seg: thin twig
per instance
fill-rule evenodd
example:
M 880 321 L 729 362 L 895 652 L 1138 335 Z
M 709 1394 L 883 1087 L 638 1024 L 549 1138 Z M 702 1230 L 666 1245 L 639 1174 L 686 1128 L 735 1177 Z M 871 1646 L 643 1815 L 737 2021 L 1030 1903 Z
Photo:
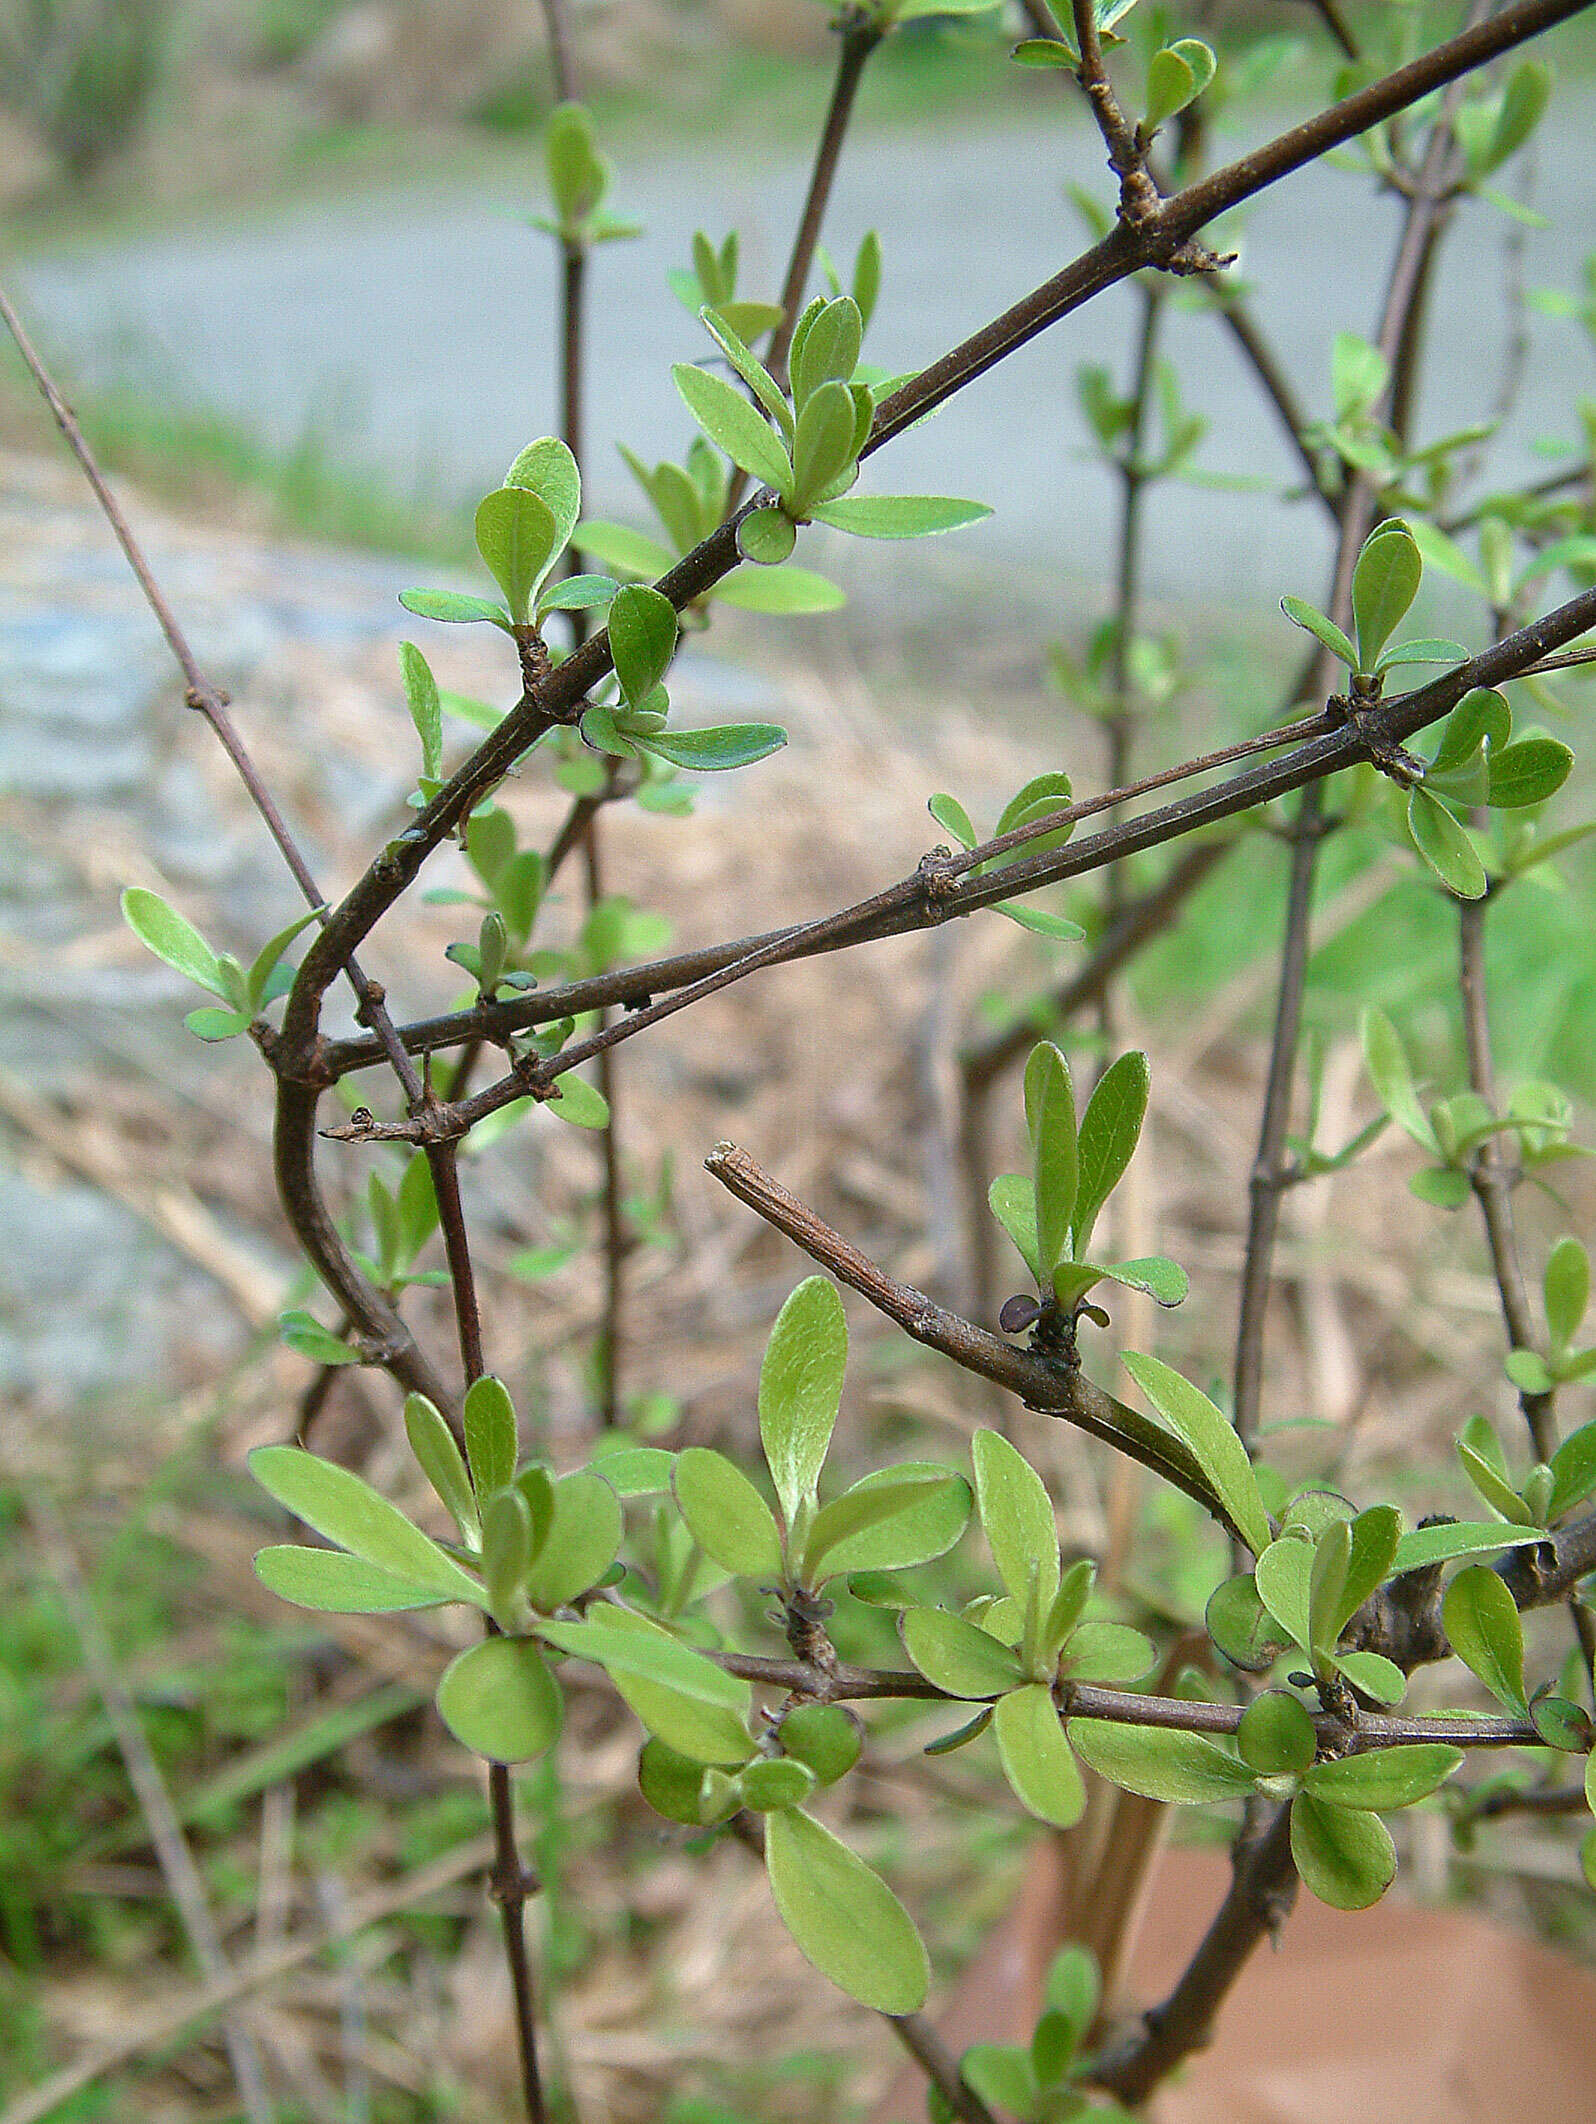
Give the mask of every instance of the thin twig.
M 963 2079 L 957 2062 L 922 2014 L 884 2015 L 905 2049 L 939 2091 L 955 2116 L 967 2124 L 997 2124 L 997 2120 L 984 2102 Z

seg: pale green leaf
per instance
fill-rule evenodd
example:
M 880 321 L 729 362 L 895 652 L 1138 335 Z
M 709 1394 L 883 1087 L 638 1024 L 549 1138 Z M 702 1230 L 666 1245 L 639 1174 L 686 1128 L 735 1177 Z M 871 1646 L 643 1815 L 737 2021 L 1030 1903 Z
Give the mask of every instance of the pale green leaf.
M 804 1957 L 848 1995 L 880 2012 L 896 2015 L 918 2012 L 926 2000 L 930 1970 L 923 1945 L 904 1907 L 877 1874 L 813 1818 L 795 1809 L 768 1817 L 764 1855 L 777 1910 Z

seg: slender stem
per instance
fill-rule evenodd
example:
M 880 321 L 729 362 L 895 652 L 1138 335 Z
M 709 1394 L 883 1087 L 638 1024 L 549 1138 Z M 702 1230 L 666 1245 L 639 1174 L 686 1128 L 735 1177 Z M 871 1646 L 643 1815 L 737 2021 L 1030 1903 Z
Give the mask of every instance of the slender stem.
M 746 1152 L 731 1144 L 719 1144 L 704 1161 L 706 1169 L 727 1189 L 915 1339 L 949 1357 L 956 1364 L 1017 1394 L 1027 1406 L 1062 1418 L 1155 1470 L 1228 1526 L 1228 1518 L 1194 1459 L 1170 1432 L 1092 1385 L 1079 1371 L 1035 1350 L 1019 1348 L 940 1306 L 920 1291 L 897 1281 L 760 1168 Z
M 787 358 L 840 159 L 841 151 L 866 63 L 885 33 L 879 24 L 864 17 L 844 13 L 839 26 L 840 43 L 830 102 L 813 162 L 808 190 L 790 255 L 780 300 L 781 314 L 764 355 L 764 365 L 779 384 L 785 386 Z M 748 474 L 734 466 L 728 485 L 724 512 L 729 518 L 737 509 L 748 484 Z
M 997 2120 L 984 2102 L 963 2080 L 958 2063 L 923 2016 L 912 2014 L 902 2016 L 884 2015 L 906 2050 L 942 2095 L 954 2115 L 967 2124 L 997 2124 Z
M 511 1979 L 523 2099 L 529 2124 L 544 2124 L 547 2116 L 538 2058 L 533 1984 L 525 1930 L 525 1900 L 537 1885 L 521 1866 L 515 1832 L 514 1799 L 509 1766 L 492 1761 L 488 1767 L 496 1856 L 491 1889 L 499 1905 L 505 1952 Z
M 1305 789 L 1294 825 L 1292 864 L 1275 1018 L 1259 1137 L 1249 1184 L 1249 1210 L 1234 1366 L 1234 1420 L 1239 1434 L 1249 1445 L 1256 1439 L 1261 1403 L 1264 1330 L 1281 1201 L 1288 1181 L 1287 1139 L 1306 978 L 1310 910 L 1320 847 L 1327 829 L 1321 784 Z M 1391 378 L 1385 397 L 1386 414 L 1395 423 L 1397 378 L 1407 370 L 1435 254 L 1435 238 L 1448 206 L 1448 170 L 1453 154 L 1451 118 L 1457 96 L 1449 91 L 1429 140 L 1421 170 L 1408 200 L 1402 234 L 1390 274 L 1377 343 Z M 1371 475 L 1360 474 L 1345 487 L 1339 509 L 1340 533 L 1328 610 L 1340 626 L 1350 624 L 1353 571 L 1375 512 L 1377 487 Z M 1321 684 L 1331 677 L 1327 662 L 1321 665 Z
M 779 382 L 785 382 L 786 360 L 800 310 L 864 67 L 885 33 L 873 20 L 845 17 L 841 26 L 838 62 L 830 102 L 816 152 L 805 202 L 790 256 L 780 299 L 782 318 L 773 331 L 764 363 Z
M 1217 2013 L 1252 1952 L 1264 1938 L 1276 1936 L 1294 1903 L 1297 1880 L 1290 1847 L 1290 1806 L 1280 1808 L 1269 1827 L 1231 1878 L 1231 1885 L 1194 1956 L 1167 1999 L 1143 2015 L 1141 2032 L 1124 2045 L 1103 2054 L 1089 2070 L 1090 2080 L 1128 2104 L 1139 2104 L 1182 2060 L 1207 2042 Z
M 577 94 L 562 0 L 541 0 L 549 42 L 550 63 L 556 100 L 562 102 L 574 100 Z
M 614 1428 L 619 1421 L 619 1386 L 625 1302 L 625 1265 L 631 1242 L 623 1202 L 615 1057 L 607 1047 L 597 1055 L 598 1088 L 608 1104 L 609 1118 L 601 1132 L 604 1303 L 594 1345 L 598 1415 L 602 1428 Z M 586 894 L 589 907 L 596 907 L 604 895 L 598 841 L 597 814 L 590 821 L 584 845 Z M 607 1022 L 607 1013 L 598 1013 L 601 1031 Z

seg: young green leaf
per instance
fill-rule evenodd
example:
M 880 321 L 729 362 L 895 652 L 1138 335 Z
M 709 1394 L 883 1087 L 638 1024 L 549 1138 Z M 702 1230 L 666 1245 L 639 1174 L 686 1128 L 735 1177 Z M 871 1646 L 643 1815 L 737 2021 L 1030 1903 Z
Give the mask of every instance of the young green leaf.
M 659 592 L 642 585 L 629 585 L 618 592 L 611 605 L 608 622 L 609 639 L 617 680 L 628 703 L 635 708 L 644 707 L 667 672 L 676 647 L 679 626 L 673 606 Z
M 1043 1279 L 1050 1278 L 1068 1243 L 1077 1191 L 1078 1151 L 1073 1089 L 1064 1055 L 1049 1042 L 1034 1047 L 1025 1070 L 1025 1111 L 1033 1151 L 1038 1260 Z
M 513 1481 L 519 1452 L 517 1422 L 513 1404 L 503 1381 L 486 1374 L 467 1390 L 463 1411 L 467 1459 L 477 1499 L 482 1501 Z
M 121 900 L 122 913 L 129 927 L 155 955 L 196 984 L 228 1002 L 230 998 L 217 955 L 197 930 L 159 895 L 142 887 L 124 889 Z
M 739 568 L 722 578 L 709 594 L 713 599 L 738 609 L 773 615 L 802 616 L 841 609 L 846 602 L 845 593 L 833 582 L 814 571 L 794 566 L 774 567 L 763 565 L 756 568 Z
M 993 1718 L 993 1730 L 1004 1775 L 1021 1804 L 1038 1819 L 1060 1828 L 1069 1828 L 1081 1819 L 1086 1805 L 1085 1786 L 1048 1687 L 1039 1683 L 1013 1690 L 998 1701 Z
M 1358 668 L 1357 652 L 1348 637 L 1327 617 L 1303 599 L 1288 595 L 1281 598 L 1281 606 L 1287 617 L 1314 636 L 1352 671 Z
M 268 991 L 276 989 L 273 979 L 288 945 L 327 911 L 324 905 L 308 911 L 280 930 L 263 946 L 249 969 L 246 986 L 251 1010 L 258 1012 L 271 997 Z
M 754 1751 L 747 1730 L 750 1702 L 749 1684 L 729 1675 L 643 1616 L 619 1609 L 599 1608 L 601 1620 L 539 1622 L 539 1636 L 560 1649 L 601 1665 L 644 1726 L 678 1753 L 700 1763 L 741 1765 Z
M 454 1435 L 433 1402 L 417 1392 L 407 1395 L 403 1411 L 407 1437 L 417 1462 L 456 1525 L 462 1540 L 470 1547 L 480 1546 L 482 1524 L 467 1469 Z
M 794 481 L 793 466 L 782 441 L 758 411 L 735 388 L 720 377 L 687 364 L 676 364 L 671 371 L 681 396 L 704 435 L 754 479 L 784 498 L 791 493 Z
M 522 1637 L 491 1637 L 459 1654 L 446 1669 L 438 1685 L 436 1702 L 443 1721 L 463 1745 L 491 1761 L 510 1763 L 531 1760 L 545 1753 L 557 1740 L 563 1717 L 563 1696 L 536 1644 Z
M 1315 1548 L 1313 1543 L 1290 1533 L 1269 1545 L 1259 1554 L 1254 1576 L 1259 1597 L 1291 1640 L 1307 1652 L 1311 1645 L 1310 1608 Z
M 1416 1743 L 1373 1749 L 1313 1765 L 1307 1772 L 1303 1787 L 1317 1799 L 1342 1807 L 1367 1811 L 1403 1808 L 1428 1796 L 1456 1772 L 1464 1759 L 1460 1750 L 1437 1743 Z
M 1549 737 L 1529 737 L 1490 754 L 1488 804 L 1495 809 L 1527 808 L 1545 802 L 1563 785 L 1572 769 L 1575 756 L 1567 746 Z
M 1237 1734 L 1237 1746 L 1243 1761 L 1260 1776 L 1301 1776 L 1313 1762 L 1317 1747 L 1317 1734 L 1311 1717 L 1301 1701 L 1281 1690 L 1268 1690 L 1255 1697 L 1244 1712 Z
M 1523 1670 L 1524 1649 L 1522 1625 L 1517 1606 L 1501 1577 L 1485 1566 L 1473 1565 L 1459 1572 L 1449 1584 L 1442 1605 L 1442 1624 L 1453 1650 L 1502 1704 L 1521 1717 L 1528 1713 Z
M 781 1919 L 806 1959 L 848 1995 L 880 2012 L 897 2015 L 916 2012 L 923 2006 L 929 1985 L 929 1966 L 923 1945 L 905 1909 L 881 1878 L 816 1820 L 796 1809 L 771 1814 L 766 1825 L 765 1856 L 773 1897 Z
M 850 495 L 816 505 L 810 512 L 813 519 L 856 536 L 878 539 L 897 539 L 927 536 L 957 529 L 993 514 L 989 505 L 946 497 L 924 496 L 868 496 Z
M 318 1533 L 370 1566 L 444 1598 L 486 1606 L 483 1584 L 460 1565 L 358 1475 L 294 1446 L 269 1446 L 255 1449 L 249 1456 L 250 1471 L 271 1496 Z
M 1199 1735 L 1179 1731 L 1076 1718 L 1069 1721 L 1068 1738 L 1076 1753 L 1093 1769 L 1119 1787 L 1166 1803 L 1191 1803 L 1228 1799 L 1248 1794 L 1254 1789 L 1254 1772 L 1232 1754 Z
M 697 772 L 722 772 L 738 769 L 757 762 L 785 746 L 788 733 L 780 726 L 760 723 L 662 731 L 636 739 L 639 749 L 681 768 Z
M 302 1309 L 289 1309 L 279 1316 L 278 1327 L 281 1338 L 287 1347 L 322 1367 L 356 1365 L 365 1361 L 359 1349 L 343 1341 Z
M 1543 1286 L 1546 1318 L 1554 1346 L 1560 1351 L 1572 1343 L 1587 1310 L 1590 1292 L 1590 1264 L 1586 1250 L 1577 1239 L 1564 1235 L 1551 1249 L 1546 1263 Z
M 1409 790 L 1406 820 L 1415 848 L 1432 871 L 1453 894 L 1463 899 L 1479 899 L 1486 893 L 1489 880 L 1469 834 L 1445 804 L 1419 784 Z
M 796 1760 L 776 1758 L 754 1761 L 747 1766 L 740 1778 L 742 1804 L 752 1812 L 769 1813 L 797 1806 L 816 1789 L 817 1780 L 813 1772 Z
M 601 1476 L 587 1469 L 565 1475 L 553 1484 L 551 1515 L 526 1578 L 526 1594 L 534 1605 L 545 1612 L 561 1607 L 598 1584 L 613 1563 L 621 1544 L 623 1525 L 619 1499 Z
M 811 1525 L 798 1575 L 808 1586 L 840 1573 L 908 1568 L 942 1555 L 959 1538 L 968 1522 L 971 1501 L 968 1483 L 938 1463 L 904 1463 L 870 1473 L 840 1497 L 821 1508 Z
M 553 1089 L 556 1095 L 548 1102 L 548 1110 L 559 1120 L 584 1129 L 601 1130 L 609 1125 L 609 1107 L 601 1092 L 575 1071 L 570 1071 L 555 1079 Z
M 741 335 L 713 307 L 700 309 L 700 320 L 736 370 L 777 425 L 790 449 L 795 433 L 792 411 L 771 374 L 753 353 Z
M 450 591 L 419 589 L 400 592 L 400 605 L 415 615 L 450 624 L 489 623 L 509 632 L 511 622 L 503 607 L 483 598 Z
M 483 498 L 476 511 L 475 534 L 479 554 L 503 592 L 513 622 L 523 625 L 529 623 L 531 598 L 552 566 L 560 547 L 555 517 L 546 503 L 523 487 L 501 487 Z
M 1257 1556 L 1269 1545 L 1270 1533 L 1253 1468 L 1235 1430 L 1214 1403 L 1170 1367 L 1149 1356 L 1127 1353 L 1122 1361 L 1162 1417 L 1193 1453 L 1236 1529 Z
M 1208 1600 L 1204 1621 L 1212 1641 L 1223 1657 L 1246 1672 L 1264 1673 L 1292 1640 L 1277 1623 L 1259 1595 L 1254 1574 L 1246 1572 L 1225 1580 Z
M 1150 1673 L 1158 1658 L 1152 1643 L 1140 1630 L 1115 1622 L 1092 1620 L 1081 1623 L 1063 1648 L 1059 1672 L 1072 1680 L 1097 1683 L 1120 1682 L 1138 1679 Z
M 793 452 L 794 482 L 789 505 L 794 516 L 801 517 L 854 464 L 855 405 L 844 383 L 823 382 L 809 396 L 799 417 Z
M 1316 1898 L 1337 1909 L 1354 1910 L 1367 1908 L 1379 1900 L 1395 1877 L 1396 1859 L 1390 1836 L 1377 1815 L 1325 1803 L 1302 1791 L 1292 1802 L 1290 1824 L 1292 1856 L 1302 1878 Z
M 861 1733 L 858 1719 L 843 1705 L 809 1702 L 796 1705 L 780 1720 L 779 1737 L 784 1755 L 805 1765 L 823 1786 L 836 1782 L 852 1768 L 861 1754 Z
M 933 1608 L 912 1608 L 903 1612 L 901 1626 L 905 1649 L 918 1671 L 951 1696 L 972 1700 L 998 1696 L 1021 1685 L 1026 1679 L 1016 1652 L 964 1617 Z
M 1416 597 L 1422 576 L 1422 560 L 1409 528 L 1401 519 L 1389 519 L 1377 526 L 1363 545 L 1353 572 L 1352 603 L 1360 672 L 1373 670 L 1383 648 Z
M 774 1485 L 789 1527 L 804 1500 L 813 1500 L 839 1408 L 847 1353 L 847 1327 L 840 1298 L 832 1283 L 816 1275 L 798 1286 L 782 1307 L 768 1341 L 760 1373 L 758 1399 L 761 1440 Z
M 1148 1103 L 1151 1078 L 1146 1054 L 1133 1051 L 1119 1056 L 1100 1077 L 1080 1122 L 1078 1142 L 1079 1173 L 1076 1200 L 1071 1222 L 1071 1256 L 1084 1261 L 1098 1214 L 1124 1174 L 1138 1142 Z
M 556 553 L 568 546 L 580 516 L 581 478 L 575 459 L 567 444 L 558 437 L 544 436 L 527 445 L 514 460 L 504 478 L 505 487 L 524 488 L 534 493 L 549 509 L 556 529 Z
M 337 1613 L 387 1613 L 440 1605 L 456 1597 L 394 1575 L 343 1551 L 284 1544 L 259 1550 L 253 1562 L 258 1578 L 278 1597 L 315 1611 Z
M 677 1503 L 691 1534 L 708 1556 L 733 1575 L 773 1580 L 780 1575 L 783 1560 L 781 1540 L 772 1513 L 753 1485 L 731 1461 L 711 1449 L 690 1446 L 677 1456 L 672 1481 Z
M 1596 1422 L 1590 1422 L 1574 1431 L 1556 1449 L 1549 1464 L 1553 1482 L 1545 1513 L 1545 1523 L 1551 1523 L 1588 1497 L 1596 1487 Z
M 794 519 L 778 507 L 764 506 L 753 510 L 739 522 L 737 529 L 738 551 L 748 560 L 760 566 L 776 566 L 788 561 L 796 545 L 797 529 Z
M 1470 1555 L 1493 1554 L 1507 1548 L 1526 1545 L 1542 1539 L 1543 1535 L 1502 1524 L 1453 1522 L 1424 1527 L 1402 1534 L 1392 1564 L 1393 1575 L 1422 1569 Z
M 436 781 L 441 773 L 442 747 L 442 713 L 437 684 L 426 658 L 414 644 L 403 640 L 399 645 L 399 655 L 410 715 L 421 742 L 423 777 Z
M 1059 1539 L 1052 1505 L 1041 1479 L 1018 1451 L 995 1430 L 977 1429 L 972 1440 L 972 1458 L 979 1515 L 994 1562 L 1009 1595 L 1024 1608 L 1035 1581 L 1040 1606 L 1045 1613 L 1060 1589 Z
M 992 1213 L 1016 1247 L 1039 1287 L 1043 1284 L 1037 1239 L 1034 1186 L 1028 1177 L 1015 1174 L 998 1175 L 989 1185 L 988 1202 Z

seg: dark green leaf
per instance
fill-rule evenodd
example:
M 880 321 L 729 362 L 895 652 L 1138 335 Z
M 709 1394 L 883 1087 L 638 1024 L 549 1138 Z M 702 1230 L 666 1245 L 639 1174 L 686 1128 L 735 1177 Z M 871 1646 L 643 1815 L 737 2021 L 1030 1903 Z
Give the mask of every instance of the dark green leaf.
M 787 744 L 787 733 L 782 727 L 768 724 L 738 724 L 706 728 L 669 730 L 638 739 L 639 747 L 681 768 L 699 772 L 719 772 L 742 768 L 768 756 Z
M 1304 1791 L 1292 1801 L 1290 1828 L 1293 1859 L 1304 1881 L 1318 1899 L 1338 1909 L 1365 1909 L 1379 1900 L 1395 1877 L 1396 1859 L 1390 1836 L 1377 1815 L 1323 1803 Z
M 1488 1567 L 1473 1565 L 1459 1572 L 1449 1584 L 1442 1606 L 1442 1624 L 1453 1650 L 1502 1704 L 1521 1717 L 1527 1715 L 1523 1665 L 1524 1650 L 1522 1625 L 1516 1605 L 1502 1578 Z

